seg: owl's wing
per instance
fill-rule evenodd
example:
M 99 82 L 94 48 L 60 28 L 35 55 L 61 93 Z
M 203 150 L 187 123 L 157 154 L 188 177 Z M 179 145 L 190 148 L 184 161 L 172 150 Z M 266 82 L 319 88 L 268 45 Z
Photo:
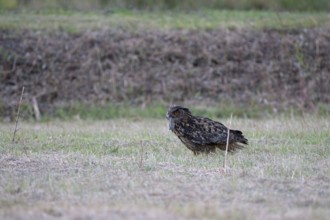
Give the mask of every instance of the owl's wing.
M 185 127 L 184 132 L 185 137 L 189 138 L 190 141 L 196 144 L 204 145 L 211 144 L 225 144 L 227 140 L 227 127 L 220 123 L 207 118 L 197 118 L 197 117 L 190 120 L 192 121 L 188 122 L 189 126 Z

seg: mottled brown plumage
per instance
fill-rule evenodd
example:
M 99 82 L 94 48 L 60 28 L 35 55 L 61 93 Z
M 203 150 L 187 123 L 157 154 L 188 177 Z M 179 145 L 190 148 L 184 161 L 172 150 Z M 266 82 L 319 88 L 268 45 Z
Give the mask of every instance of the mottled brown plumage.
M 218 148 L 222 150 L 226 150 L 227 134 L 228 128 L 221 123 L 210 119 L 196 116 L 193 116 L 188 108 L 186 108 L 179 106 L 173 106 L 168 109 L 166 117 L 169 121 L 169 128 L 182 142 L 182 143 L 196 155 L 200 153 L 206 153 L 215 152 L 216 148 Z M 240 144 L 248 144 L 248 140 L 244 137 L 241 131 L 237 130 L 229 130 L 229 140 L 228 151 L 231 152 L 244 147 L 244 146 Z

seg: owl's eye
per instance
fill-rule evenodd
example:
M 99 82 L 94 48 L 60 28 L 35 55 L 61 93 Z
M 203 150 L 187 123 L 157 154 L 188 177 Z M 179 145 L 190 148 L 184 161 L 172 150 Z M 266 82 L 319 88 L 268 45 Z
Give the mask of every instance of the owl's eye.
M 174 117 L 175 116 L 179 116 L 179 111 L 177 111 L 179 110 L 175 111 L 172 113 Z

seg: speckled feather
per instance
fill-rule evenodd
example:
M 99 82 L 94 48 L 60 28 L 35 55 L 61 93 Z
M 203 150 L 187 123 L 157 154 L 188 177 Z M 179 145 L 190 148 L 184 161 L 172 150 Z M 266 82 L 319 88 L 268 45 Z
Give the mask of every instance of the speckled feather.
M 222 150 L 226 150 L 227 134 L 228 131 L 226 126 L 219 122 L 206 118 L 193 116 L 189 110 L 189 109 L 179 106 L 173 106 L 168 109 L 167 117 L 170 122 L 170 128 L 173 132 L 183 143 L 186 147 L 194 152 L 194 154 L 214 152 L 218 148 Z M 231 152 L 243 148 L 243 144 L 247 144 L 248 140 L 244 137 L 241 131 L 235 130 L 230 130 L 229 142 L 228 151 Z

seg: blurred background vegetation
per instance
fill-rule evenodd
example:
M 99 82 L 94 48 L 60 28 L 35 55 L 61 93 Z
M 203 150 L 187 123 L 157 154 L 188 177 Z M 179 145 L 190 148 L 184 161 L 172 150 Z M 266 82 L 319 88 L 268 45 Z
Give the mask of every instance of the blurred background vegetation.
M 20 10 L 24 9 L 33 10 L 80 10 L 84 11 L 91 10 L 101 10 L 99 9 L 112 10 L 139 9 L 144 10 L 171 10 L 175 9 L 180 10 L 213 9 L 224 9 L 247 10 L 266 10 L 289 11 L 330 11 L 330 0 L 183 0 L 179 1 L 175 0 L 99 0 L 95 1 L 85 0 L 0 0 L 0 10 Z
M 63 70 L 78 79 L 82 72 L 92 77 L 98 71 L 104 72 L 104 78 L 125 74 L 129 77 L 133 75 L 132 70 L 138 69 L 140 73 L 158 74 L 170 69 L 173 74 L 189 75 L 195 73 L 198 79 L 205 72 L 223 75 L 228 72 L 226 83 L 230 84 L 233 80 L 229 75 L 238 72 L 242 75 L 246 74 L 246 69 L 230 69 L 231 64 L 242 65 L 241 61 L 248 63 L 257 71 L 250 71 L 250 76 L 256 78 L 256 74 L 262 79 L 284 79 L 279 81 L 287 90 L 283 89 L 286 100 L 276 98 L 280 96 L 269 82 L 271 89 L 257 88 L 255 93 L 249 91 L 250 97 L 239 90 L 232 89 L 232 94 L 238 91 L 236 100 L 225 100 L 221 98 L 214 98 L 216 104 L 205 108 L 190 104 L 194 113 L 211 117 L 228 117 L 232 114 L 237 117 L 258 118 L 280 113 L 286 116 L 299 115 L 312 112 L 317 115 L 329 117 L 330 113 L 328 86 L 328 71 L 329 49 L 328 45 L 330 0 L 148 0 L 0 0 L 0 105 L 0 116 L 9 121 L 14 119 L 19 98 L 21 85 L 40 83 L 37 79 L 46 74 L 51 75 L 50 79 Z M 43 119 L 54 118 L 68 119 L 78 117 L 84 119 L 106 119 L 118 117 L 129 117 L 133 118 L 146 117 L 164 117 L 170 99 L 165 100 L 157 98 L 149 104 L 134 101 L 135 105 L 131 105 L 134 98 L 144 99 L 145 95 L 150 93 L 149 87 L 140 82 L 139 86 L 128 88 L 124 96 L 119 93 L 111 97 L 111 86 L 105 82 L 106 93 L 102 90 L 95 95 L 107 95 L 103 105 L 97 105 L 98 98 L 90 98 L 87 103 L 80 103 L 78 98 L 71 93 L 65 101 L 65 106 L 60 100 L 63 96 L 63 91 L 59 89 L 59 107 L 50 101 L 40 101 L 40 105 L 45 104 L 42 113 Z M 229 36 L 234 38 L 234 43 L 218 42 L 222 49 L 214 53 L 212 48 L 205 43 L 205 36 L 217 43 L 216 34 L 220 26 L 231 29 L 231 34 L 223 33 L 218 36 Z M 30 94 L 21 108 L 23 118 L 33 118 L 33 109 L 30 103 L 31 96 L 42 92 L 30 85 Z M 59 49 L 67 47 L 61 42 L 57 43 L 59 38 L 75 47 L 72 57 L 74 65 L 57 55 Z M 189 45 L 198 45 L 203 53 L 199 55 L 185 48 L 185 43 Z M 264 57 L 263 63 L 258 60 L 258 55 L 272 49 L 274 56 Z M 201 93 L 191 94 L 186 96 L 186 100 L 201 100 Z M 116 28 L 114 32 L 95 34 L 96 29 L 109 28 Z M 214 63 L 213 57 L 219 57 L 216 53 L 227 54 L 222 62 Z M 175 29 L 195 30 L 193 38 Z M 153 54 L 154 49 L 149 46 L 151 40 L 160 44 L 153 44 L 163 53 Z M 58 30 L 56 37 L 43 31 L 35 34 L 35 30 Z M 89 87 L 90 80 L 81 80 L 80 88 Z M 149 56 L 161 60 L 161 64 L 149 63 Z M 235 27 L 247 27 L 253 30 L 250 35 L 244 30 L 240 31 Z M 125 81 L 121 76 L 116 80 L 111 81 L 123 86 Z M 185 61 L 180 66 L 184 71 L 176 71 L 180 59 Z M 52 88 L 44 86 L 45 91 L 53 94 Z M 208 35 L 198 34 L 198 30 L 207 31 Z M 291 76 L 292 80 L 285 81 L 283 76 Z M 174 28 L 173 32 L 157 32 L 161 30 L 168 30 Z M 242 101 L 254 96 L 253 102 Z M 14 28 L 25 32 L 11 32 Z M 183 88 L 171 85 L 172 81 L 168 80 L 172 88 Z M 122 45 L 118 46 L 118 39 L 122 39 Z M 278 75 L 265 74 L 265 70 Z M 143 31 L 140 36 L 133 31 Z M 310 27 L 319 28 L 307 32 Z M 183 87 L 191 87 L 188 81 Z M 213 71 L 215 65 L 220 72 Z M 88 62 L 80 57 L 88 57 Z M 227 71 L 223 71 L 229 61 Z M 135 42 L 148 42 L 141 45 Z M 95 80 L 96 87 L 100 81 Z M 181 13 L 198 11 L 197 13 Z M 147 78 L 142 74 L 141 79 Z M 58 64 L 53 65 L 55 59 Z M 9 90 L 5 95 L 5 88 Z M 76 34 L 71 36 L 66 33 Z

